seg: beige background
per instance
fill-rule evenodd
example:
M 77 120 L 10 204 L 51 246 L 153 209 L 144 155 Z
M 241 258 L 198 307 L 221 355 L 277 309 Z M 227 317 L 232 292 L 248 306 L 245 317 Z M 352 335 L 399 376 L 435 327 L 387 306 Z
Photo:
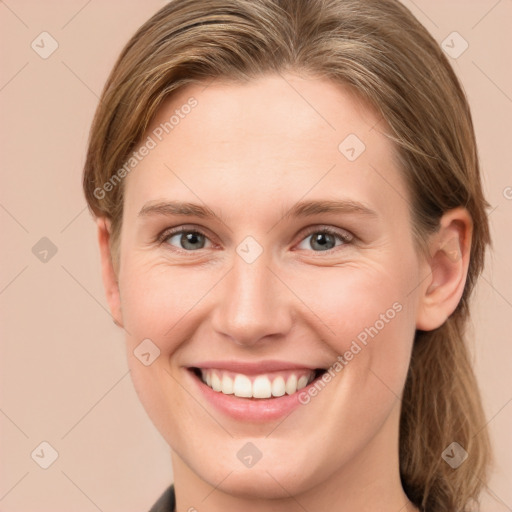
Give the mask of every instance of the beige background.
M 0 365 L 0 512 L 53 511 L 146 511 L 172 479 L 168 447 L 147 418 L 134 392 L 125 359 L 122 331 L 115 327 L 109 315 L 101 284 L 94 226 L 82 196 L 80 182 L 89 127 L 104 81 L 122 46 L 138 26 L 163 5 L 162 1 L 49 0 L 45 1 L 0 0 L 1 73 L 0 77 L 1 155 L 0 223 L 1 227 L 0 307 L 1 328 Z M 451 60 L 466 89 L 473 111 L 487 196 L 493 208 L 490 218 L 495 246 L 475 297 L 473 329 L 475 365 L 484 396 L 486 413 L 496 452 L 496 466 L 490 486 L 494 499 L 487 497 L 485 511 L 512 511 L 512 378 L 510 368 L 512 357 L 512 281 L 510 227 L 512 213 L 512 175 L 510 168 L 510 135 L 512 131 L 512 0 L 403 0 L 440 43 L 455 30 L 470 44 L 460 57 Z M 49 32 L 60 46 L 49 58 L 43 59 L 30 46 L 43 30 Z M 31 250 L 42 237 L 48 237 L 58 250 L 42 263 Z M 48 460 L 49 451 L 32 453 L 45 440 L 59 453 L 56 461 L 46 470 L 35 463 Z

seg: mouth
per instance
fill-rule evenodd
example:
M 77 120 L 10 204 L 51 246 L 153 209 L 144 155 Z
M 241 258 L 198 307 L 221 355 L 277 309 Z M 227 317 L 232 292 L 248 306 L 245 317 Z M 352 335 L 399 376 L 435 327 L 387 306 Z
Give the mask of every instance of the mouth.
M 306 403 L 302 398 L 329 369 L 323 368 L 308 367 L 300 364 L 284 361 L 271 360 L 259 361 L 240 361 L 227 360 L 223 361 L 206 361 L 196 366 L 185 367 L 186 373 L 204 404 L 205 410 L 212 409 L 239 422 L 255 424 L 281 420 Z M 321 405 L 322 401 L 316 403 Z
M 239 373 L 223 369 L 190 367 L 189 369 L 194 376 L 216 393 L 237 398 L 256 401 L 269 400 L 275 400 L 283 397 L 295 395 L 300 391 L 322 377 L 326 370 L 322 368 L 314 369 L 299 369 L 275 371 L 258 374 L 251 374 Z

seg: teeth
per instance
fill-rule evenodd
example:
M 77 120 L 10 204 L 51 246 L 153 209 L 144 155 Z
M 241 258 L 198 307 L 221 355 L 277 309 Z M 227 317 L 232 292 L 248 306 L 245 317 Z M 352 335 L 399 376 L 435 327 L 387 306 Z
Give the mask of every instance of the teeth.
M 211 382 L 211 386 L 214 391 L 221 391 L 222 387 L 221 381 L 219 377 L 215 372 L 212 376 Z
M 245 397 L 249 398 L 252 397 L 252 385 L 250 380 L 246 375 L 238 374 L 235 378 L 233 384 L 233 392 L 236 396 L 241 397 Z
M 285 382 L 283 377 L 279 376 L 277 377 L 276 377 L 272 383 L 272 386 L 271 391 L 273 396 L 276 397 L 283 396 L 285 393 Z
M 287 394 L 290 395 L 296 392 L 297 390 L 297 384 L 298 380 L 296 375 L 292 374 L 287 380 L 286 382 L 285 389 Z
M 308 382 L 308 377 L 306 376 L 302 376 L 298 379 L 297 386 L 297 390 L 299 390 L 307 386 Z
M 223 394 L 233 394 L 234 392 L 233 380 L 228 376 L 224 373 L 222 380 L 222 386 L 221 390 Z
M 271 397 L 271 382 L 267 377 L 263 376 L 258 376 L 255 380 L 253 384 L 252 393 L 253 398 L 267 398 Z
M 202 381 L 215 391 L 228 395 L 232 394 L 238 397 L 263 399 L 273 397 L 279 397 L 286 394 L 290 395 L 305 387 L 314 379 L 315 371 L 299 371 L 295 373 L 291 373 L 287 377 L 281 374 L 267 375 L 260 375 L 250 378 L 246 375 L 242 374 L 237 374 L 225 371 L 212 369 L 201 370 Z

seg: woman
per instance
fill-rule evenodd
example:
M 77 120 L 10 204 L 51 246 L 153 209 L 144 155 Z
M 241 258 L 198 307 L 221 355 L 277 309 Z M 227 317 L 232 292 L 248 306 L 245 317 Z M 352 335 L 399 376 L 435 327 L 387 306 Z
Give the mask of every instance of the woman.
M 485 480 L 490 453 L 480 399 L 463 338 L 470 294 L 481 270 L 489 235 L 471 115 L 461 86 L 438 45 L 406 8 L 393 0 L 173 0 L 144 24 L 125 47 L 106 85 L 92 127 L 84 175 L 84 193 L 97 222 L 105 289 L 114 321 L 125 330 L 128 360 L 134 384 L 146 411 L 171 448 L 175 481 L 151 511 L 309 510 L 472 511 Z

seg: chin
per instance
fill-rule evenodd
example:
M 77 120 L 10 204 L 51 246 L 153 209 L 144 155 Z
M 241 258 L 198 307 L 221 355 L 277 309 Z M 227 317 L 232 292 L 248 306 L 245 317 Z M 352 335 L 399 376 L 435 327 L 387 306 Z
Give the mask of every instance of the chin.
M 287 464 L 278 468 L 274 466 L 268 469 L 263 467 L 259 469 L 253 468 L 245 470 L 244 469 L 233 471 L 219 487 L 220 490 L 230 495 L 243 499 L 249 499 L 276 500 L 289 498 L 290 494 L 295 495 L 304 490 L 306 482 L 308 479 L 307 475 L 302 474 L 299 476 L 292 467 Z M 218 482 L 209 482 L 214 486 L 218 485 Z M 213 476 L 218 478 L 218 472 Z
M 307 453 L 301 454 L 299 458 L 269 452 L 268 458 L 264 455 L 253 467 L 247 468 L 237 460 L 235 465 L 231 459 L 222 460 L 223 454 L 211 454 L 209 464 L 205 459 L 199 460 L 192 470 L 201 477 L 203 481 L 225 493 L 241 499 L 269 499 L 274 500 L 289 499 L 290 495 L 297 495 L 315 487 L 328 477 L 325 473 L 330 468 L 322 468 L 310 463 L 306 465 L 303 461 L 308 459 Z

